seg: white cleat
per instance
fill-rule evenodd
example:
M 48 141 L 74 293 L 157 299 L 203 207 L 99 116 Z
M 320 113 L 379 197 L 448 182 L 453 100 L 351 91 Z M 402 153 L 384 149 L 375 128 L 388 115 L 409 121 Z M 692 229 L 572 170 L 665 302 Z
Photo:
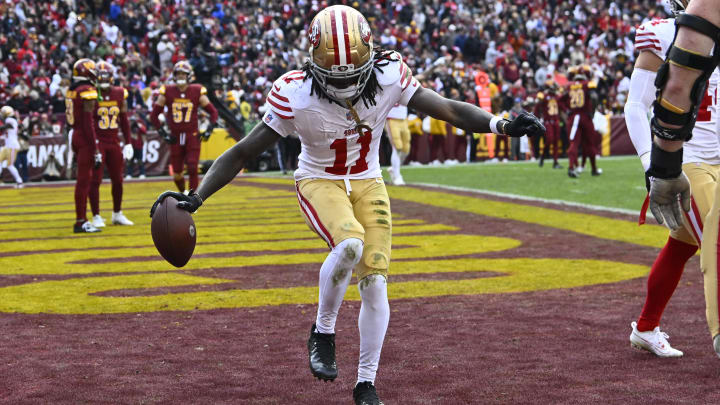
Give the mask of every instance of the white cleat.
M 112 217 L 112 224 L 115 225 L 124 225 L 129 226 L 134 225 L 134 223 L 125 217 L 121 210 L 118 212 L 113 212 Z
M 129 180 L 132 179 L 132 176 L 128 174 L 128 175 L 125 176 L 125 180 Z
M 579 174 L 583 172 L 584 171 L 584 167 L 583 166 L 579 166 L 575 168 L 575 172 Z
M 147 177 L 143 174 L 142 173 L 139 177 L 139 179 L 144 179 Z
M 90 221 L 92 225 L 96 228 L 101 228 L 106 226 L 104 219 L 98 214 L 98 215 L 93 216 L 92 220 Z
M 394 185 L 401 186 L 407 185 L 406 184 L 400 172 L 398 171 L 397 175 L 395 178 L 395 180 Z
M 76 223 L 75 225 L 74 223 L 74 233 L 95 233 L 100 232 L 102 231 L 98 228 L 94 227 L 90 221 L 85 221 L 84 223 L 80 224 Z
M 648 351 L 660 357 L 682 357 L 684 353 L 676 349 L 672 348 L 667 340 L 669 337 L 666 333 L 662 332 L 659 327 L 655 327 L 653 331 L 641 332 L 637 330 L 637 322 L 631 322 L 632 331 L 630 337 L 631 346 L 637 349 Z

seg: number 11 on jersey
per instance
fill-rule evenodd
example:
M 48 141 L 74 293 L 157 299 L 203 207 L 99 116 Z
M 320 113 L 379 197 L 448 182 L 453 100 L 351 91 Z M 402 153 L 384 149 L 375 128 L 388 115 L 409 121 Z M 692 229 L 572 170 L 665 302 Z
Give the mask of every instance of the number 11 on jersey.
M 348 170 L 346 166 L 347 160 L 347 144 L 348 142 L 346 138 L 334 140 L 330 147 L 332 149 L 336 151 L 336 157 L 333 166 L 325 168 L 325 172 L 335 175 L 344 175 L 348 174 Z M 372 141 L 372 132 L 367 131 L 357 139 L 357 143 L 361 146 L 360 151 L 360 155 L 357 161 L 350 169 L 349 174 L 358 174 L 367 170 L 368 166 L 366 158 L 370 150 L 370 145 Z

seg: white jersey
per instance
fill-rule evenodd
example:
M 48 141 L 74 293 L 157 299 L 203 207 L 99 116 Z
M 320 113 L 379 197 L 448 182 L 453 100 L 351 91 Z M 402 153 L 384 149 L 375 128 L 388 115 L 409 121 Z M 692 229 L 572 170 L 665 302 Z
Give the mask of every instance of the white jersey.
M 716 68 L 709 80 L 706 93 L 699 108 L 696 124 L 692 132 L 692 139 L 684 144 L 683 153 L 683 163 L 705 163 L 713 165 L 720 165 L 720 141 L 716 126 L 718 110 L 717 101 L 718 82 L 720 81 L 720 72 Z M 637 29 L 635 43 L 635 51 L 650 51 L 664 61 L 674 39 L 676 26 L 674 19 L 652 20 L 643 24 Z
M 4 146 L 11 149 L 19 149 L 20 147 L 18 139 L 18 124 L 17 120 L 13 117 L 8 117 L 3 124 L 11 126 L 4 133 L 5 142 Z
M 267 110 L 263 118 L 265 123 L 284 138 L 293 133 L 298 135 L 302 144 L 298 167 L 294 175 L 297 181 L 308 178 L 347 179 L 364 179 L 382 177 L 379 162 L 379 148 L 386 119 L 395 104 L 406 105 L 420 86 L 398 53 L 392 53 L 390 57 L 377 63 L 382 71 L 375 69 L 376 78 L 381 88 L 376 92 L 375 105 L 366 106 L 360 98 L 354 106 L 360 119 L 367 122 L 372 129 L 372 133 L 358 134 L 355 120 L 348 109 L 311 93 L 312 78 L 307 78 L 301 70 L 290 71 L 275 81 L 266 101 Z
M 407 119 L 408 115 L 408 110 L 407 106 L 398 104 L 396 104 L 390 111 L 388 115 L 388 118 L 394 119 L 398 119 L 402 120 Z

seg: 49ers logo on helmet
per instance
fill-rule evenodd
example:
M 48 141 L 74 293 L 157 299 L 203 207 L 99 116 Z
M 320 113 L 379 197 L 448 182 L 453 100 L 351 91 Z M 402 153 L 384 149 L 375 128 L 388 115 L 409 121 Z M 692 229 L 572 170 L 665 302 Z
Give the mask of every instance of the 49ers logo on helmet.
M 316 18 L 313 22 L 309 32 L 309 40 L 313 48 L 315 48 L 319 46 L 320 42 L 320 23 Z
M 366 44 L 369 45 L 370 42 L 372 37 L 372 33 L 370 28 L 367 22 L 361 15 L 359 19 L 360 32 L 362 41 Z

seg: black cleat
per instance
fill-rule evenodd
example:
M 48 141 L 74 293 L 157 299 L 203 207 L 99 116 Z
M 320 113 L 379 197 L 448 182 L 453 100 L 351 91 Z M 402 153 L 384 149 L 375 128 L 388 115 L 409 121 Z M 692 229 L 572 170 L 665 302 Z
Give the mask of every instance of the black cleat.
M 602 169 L 598 169 L 594 171 L 592 171 L 591 175 L 594 176 L 600 176 L 602 173 Z
M 379 398 L 376 392 L 375 386 L 371 383 L 367 381 L 361 382 L 356 385 L 353 391 L 353 398 L 356 405 L 385 405 Z
M 568 176 L 572 178 L 577 178 L 579 177 L 575 170 L 571 169 L 569 169 L 568 172 Z
M 553 169 L 562 169 L 562 167 L 558 162 L 554 162 L 553 167 Z
M 542 168 L 544 164 L 544 158 L 541 157 L 539 160 L 539 167 L 541 167 Z
M 308 340 L 309 362 L 311 373 L 318 379 L 326 381 L 332 381 L 336 379 L 338 374 L 335 358 L 335 334 L 325 334 L 315 332 L 316 328 L 316 324 L 312 324 L 310 337 Z

